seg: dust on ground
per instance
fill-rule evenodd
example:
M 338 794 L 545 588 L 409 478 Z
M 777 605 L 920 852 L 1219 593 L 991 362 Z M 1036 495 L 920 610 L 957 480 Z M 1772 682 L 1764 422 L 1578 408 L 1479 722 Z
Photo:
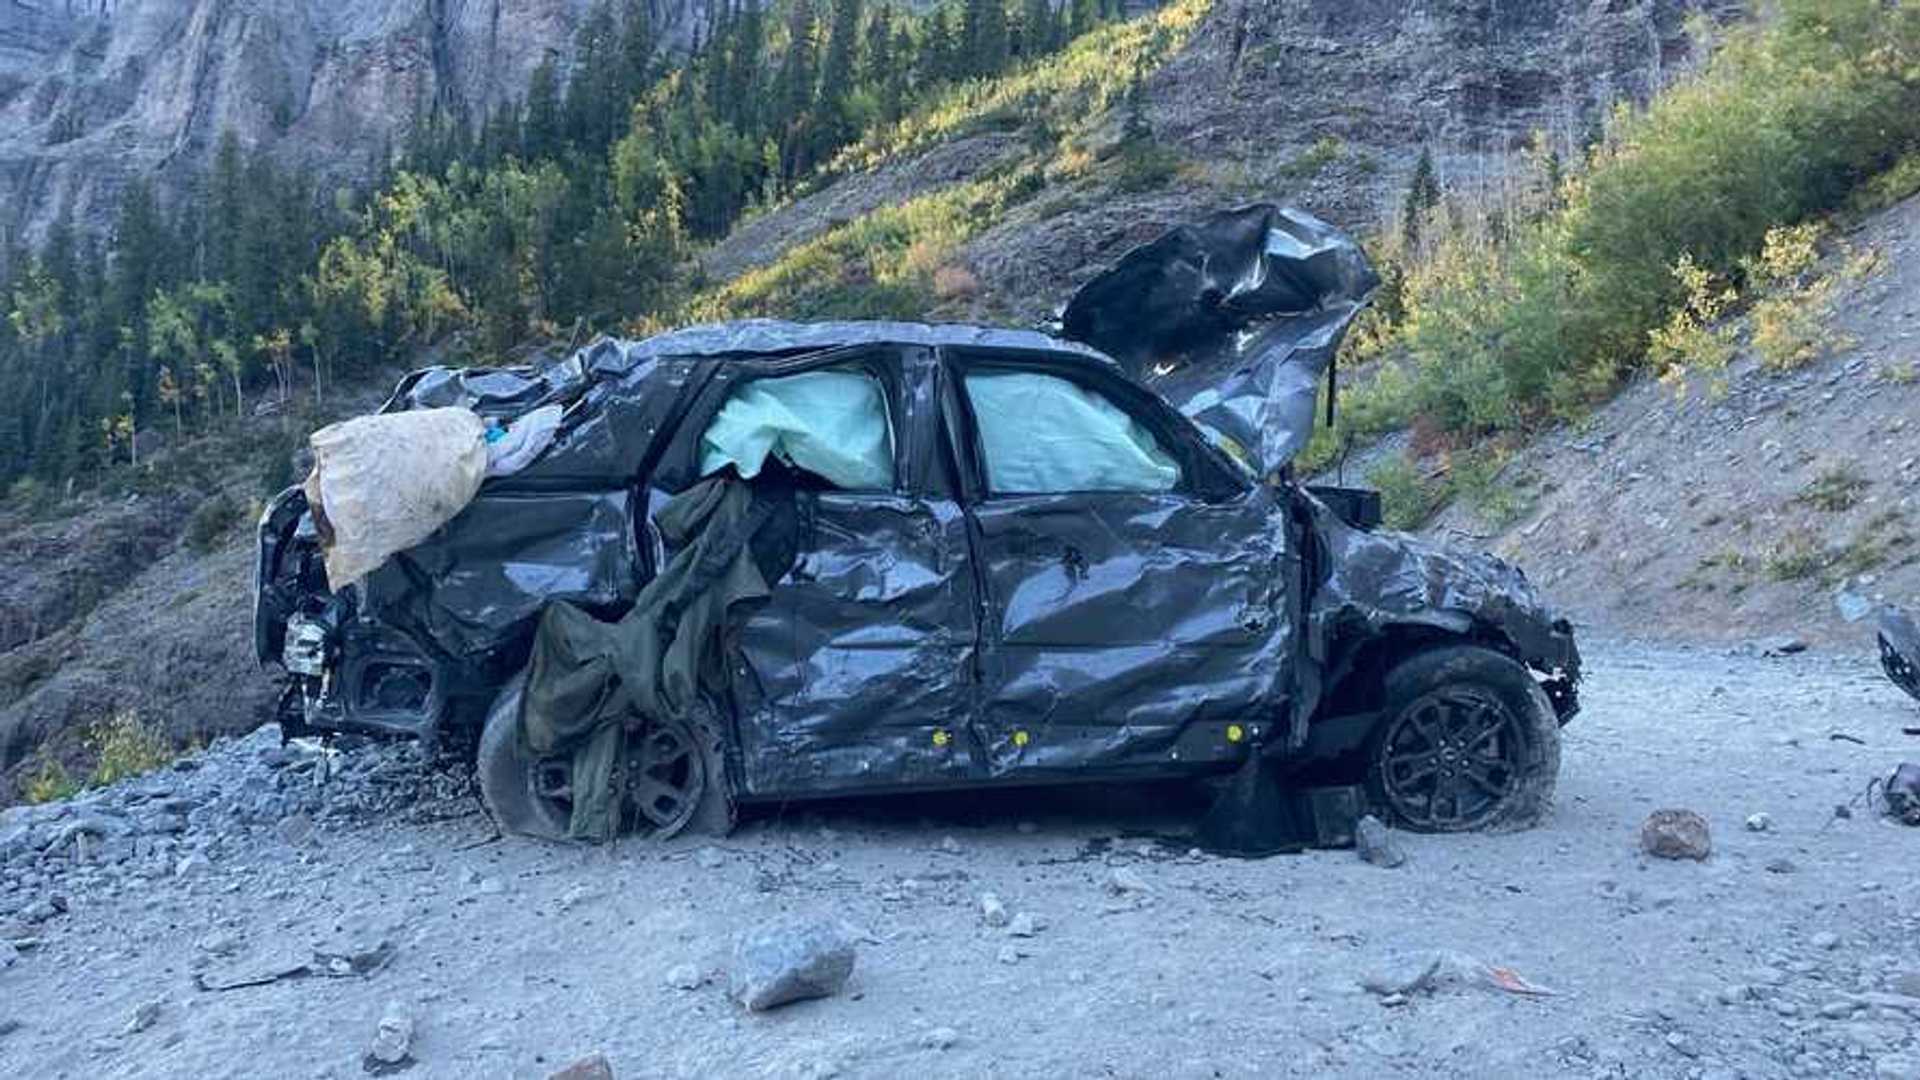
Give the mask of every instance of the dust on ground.
M 410 1076 L 544 1076 L 589 1053 L 605 1052 L 618 1076 L 1235 1076 L 1528 1075 L 1681 1077 L 1912 1076 L 1920 1066 L 1920 881 L 1910 872 L 1917 833 L 1875 816 L 1862 796 L 1868 782 L 1920 751 L 1920 711 L 1859 654 L 1775 657 L 1623 644 L 1594 648 L 1586 711 L 1568 727 L 1558 809 L 1542 827 L 1517 834 L 1400 838 L 1410 861 L 1386 870 L 1339 850 L 1245 862 L 1191 853 L 1180 836 L 1188 810 L 1164 788 L 926 802 L 865 800 L 763 813 L 725 840 L 578 848 L 497 839 L 465 795 L 319 815 L 310 836 L 255 813 L 180 877 L 30 878 L 9 868 L 1 912 L 59 894 L 68 911 L 45 917 L 0 984 L 0 1074 L 44 1076 L 357 1076 L 381 1016 L 398 1010 L 416 1025 Z M 851 923 L 862 939 L 855 975 L 839 996 L 754 1015 L 726 999 L 723 974 L 734 934 L 782 913 L 821 914 Z M 391 939 L 393 958 L 368 976 L 293 978 L 224 992 L 195 989 L 194 976 L 345 934 Z M 1530 997 L 1469 982 L 1387 998 L 1360 986 L 1428 950 L 1459 952 L 1554 992 Z M 1714 852 L 1705 862 L 1651 860 L 1637 849 L 1639 823 L 1663 806 L 1695 809 L 1711 823 Z M 1014 925 L 987 926 L 979 902 L 986 892 L 1002 898 Z

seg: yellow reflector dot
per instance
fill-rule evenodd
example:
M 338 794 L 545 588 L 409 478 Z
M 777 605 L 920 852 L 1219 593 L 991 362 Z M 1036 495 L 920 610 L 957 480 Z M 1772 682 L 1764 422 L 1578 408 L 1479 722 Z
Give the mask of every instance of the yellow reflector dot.
M 1239 724 L 1230 724 L 1226 730 L 1226 736 L 1229 742 L 1233 743 L 1237 743 L 1243 740 L 1244 736 L 1244 730 Z
M 1030 737 L 1026 731 L 1021 730 L 1013 733 L 1012 740 L 1015 746 L 1019 747 L 1023 747 L 1028 744 Z
M 937 747 L 945 747 L 950 742 L 950 734 L 944 729 L 936 729 L 933 734 L 932 739 L 933 745 Z

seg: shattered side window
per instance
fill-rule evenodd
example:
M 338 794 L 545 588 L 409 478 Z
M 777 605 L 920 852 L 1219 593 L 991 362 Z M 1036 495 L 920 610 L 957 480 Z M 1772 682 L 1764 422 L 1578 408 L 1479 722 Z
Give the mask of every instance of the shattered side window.
M 1061 377 L 1029 372 L 969 374 L 964 379 L 979 431 L 989 489 L 996 494 L 1016 494 L 1108 491 L 1157 492 L 1174 490 L 1181 480 L 1179 465 L 1161 449 L 1153 434 L 1103 396 Z
M 895 484 L 892 441 L 882 389 L 878 381 L 865 373 L 825 370 L 748 382 L 734 391 L 701 438 L 701 473 L 704 477 L 732 464 L 742 478 L 758 476 L 769 455 L 845 490 L 892 490 Z

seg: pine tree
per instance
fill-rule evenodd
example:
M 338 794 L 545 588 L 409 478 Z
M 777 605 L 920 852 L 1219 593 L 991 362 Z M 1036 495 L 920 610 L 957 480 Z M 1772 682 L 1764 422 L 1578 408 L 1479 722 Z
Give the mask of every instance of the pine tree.
M 782 144 L 782 171 L 785 180 L 795 179 L 813 165 L 815 129 L 813 107 L 817 78 L 816 64 L 815 19 L 810 0 L 795 0 L 789 12 L 787 49 L 776 87 L 777 121 L 784 129 Z
M 1438 180 L 1430 149 L 1423 147 L 1411 179 L 1403 210 L 1403 238 L 1410 249 L 1418 247 L 1423 223 L 1429 212 L 1442 201 L 1443 193 Z
M 952 80 L 958 74 L 957 51 L 957 34 L 953 24 L 951 8 L 943 6 L 927 18 L 925 37 L 920 47 L 919 66 L 916 78 L 916 87 L 922 91 Z
M 1008 31 L 1003 0 L 966 0 L 962 27 L 961 72 L 965 77 L 992 77 L 1005 69 L 1008 56 Z
M 561 94 L 553 58 L 547 57 L 534 69 L 529 86 L 523 130 L 523 154 L 532 161 L 559 155 L 563 142 L 563 124 Z
M 1068 19 L 1066 35 L 1069 41 L 1076 39 L 1094 28 L 1100 21 L 1099 10 L 1096 0 L 1068 0 L 1070 14 Z
M 855 88 L 862 14 L 861 0 L 833 0 L 830 36 L 821 74 L 820 92 L 822 127 L 819 135 L 825 148 L 836 147 L 856 135 L 853 118 L 849 112 L 849 100 Z
M 1047 55 L 1056 49 L 1055 37 L 1057 23 L 1049 0 L 1025 0 L 1020 21 L 1020 55 L 1026 59 Z

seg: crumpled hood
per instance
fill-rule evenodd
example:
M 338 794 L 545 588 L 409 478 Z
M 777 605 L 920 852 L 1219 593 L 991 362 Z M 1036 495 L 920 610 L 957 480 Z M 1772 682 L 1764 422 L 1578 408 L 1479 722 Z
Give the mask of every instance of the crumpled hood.
M 1360 530 L 1349 526 L 1316 501 L 1314 519 L 1327 548 L 1325 574 L 1313 597 L 1309 614 L 1314 633 L 1328 640 L 1356 622 L 1375 632 L 1391 625 L 1425 625 L 1464 635 L 1481 626 L 1502 634 L 1533 664 L 1544 671 L 1562 667 L 1577 678 L 1579 664 L 1566 621 L 1547 605 L 1520 569 L 1489 553 L 1456 550 L 1401 532 Z
M 1179 226 L 1125 255 L 1115 267 L 1090 281 L 1075 294 L 1061 316 L 1061 337 L 1093 346 L 1115 358 L 1136 380 L 1151 387 L 1181 411 L 1228 442 L 1265 475 L 1279 471 L 1312 436 L 1320 381 L 1331 367 L 1343 336 L 1380 282 L 1357 244 L 1337 229 L 1301 211 L 1261 204 L 1213 215 L 1197 225 Z

